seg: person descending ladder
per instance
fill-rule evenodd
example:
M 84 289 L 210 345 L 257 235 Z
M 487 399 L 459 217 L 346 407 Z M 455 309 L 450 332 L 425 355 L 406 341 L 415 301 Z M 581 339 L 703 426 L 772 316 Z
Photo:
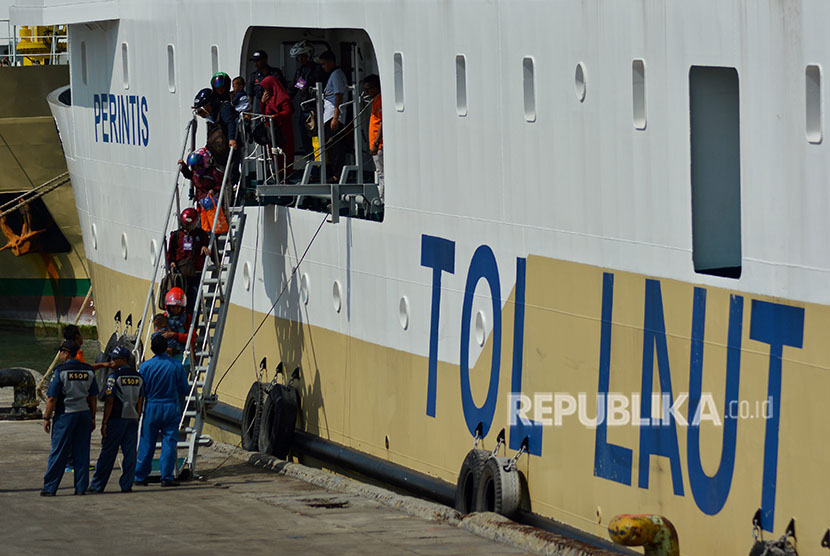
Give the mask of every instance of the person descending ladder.
M 179 426 L 178 450 L 187 450 L 176 462 L 175 471 L 176 478 L 196 477 L 196 461 L 199 447 L 212 443 L 210 437 L 202 434 L 208 407 L 216 403 L 216 396 L 211 392 L 239 256 L 246 218 L 243 207 L 238 206 L 242 187 L 234 188 L 228 179 L 234 157 L 229 155 L 218 199 L 218 204 L 210 234 L 208 249 L 211 255 L 206 258 L 200 277 L 193 318 L 189 330 L 182 361 L 189 370 L 189 391 L 185 399 Z M 137 362 L 143 359 L 142 347 L 149 345 L 151 329 L 143 325 L 151 320 L 148 316 L 163 275 L 165 241 L 171 222 L 176 222 L 181 208 L 181 199 L 186 196 L 184 183 L 179 184 L 179 173 L 176 171 L 176 180 L 168 211 L 167 224 L 163 232 L 154 272 L 146 300 L 138 337 L 145 336 L 143 344 L 139 342 L 134 350 Z M 195 151 L 196 118 L 187 125 L 181 159 L 189 143 Z M 220 213 L 225 213 L 229 225 L 226 233 L 216 233 Z

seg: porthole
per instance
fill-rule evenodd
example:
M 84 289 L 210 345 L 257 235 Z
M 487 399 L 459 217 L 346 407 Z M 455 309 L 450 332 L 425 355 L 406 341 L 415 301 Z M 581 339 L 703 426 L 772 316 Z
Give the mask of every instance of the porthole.
M 167 54 L 168 76 L 168 91 L 171 93 L 175 93 L 176 88 L 175 84 L 176 80 L 175 59 L 175 48 L 173 44 L 167 44 Z
M 128 256 L 128 243 L 126 233 L 122 233 L 121 236 L 121 248 L 122 256 L 124 260 L 127 260 Z
M 88 81 L 87 58 L 87 50 L 85 41 L 81 41 L 80 51 L 81 55 L 81 71 L 82 81 L 85 86 Z
M 158 254 L 157 247 L 157 242 L 154 238 L 150 243 L 150 265 L 155 267 L 156 262 L 156 258 Z
M 246 291 L 250 291 L 251 287 L 251 268 L 249 262 L 245 262 L 243 266 L 243 283 Z
M 396 110 L 400 112 L 404 111 L 405 106 L 404 89 L 404 78 L 403 55 L 401 52 L 395 52 L 393 56 L 394 68 L 394 97 Z
M 456 55 L 456 61 L 455 65 L 456 69 L 456 93 L 457 115 L 461 117 L 466 117 L 468 112 L 467 105 L 467 90 L 466 67 L 466 57 L 462 54 Z
M 479 346 L 484 346 L 486 338 L 486 317 L 483 311 L 478 311 L 476 315 L 475 322 L 475 337 L 477 342 Z
M 129 66 L 128 45 L 126 42 L 122 42 L 121 48 L 122 66 L 122 77 L 123 85 L 124 89 L 129 89 Z
M 301 302 L 305 305 L 307 305 L 309 301 L 309 277 L 307 273 L 304 273 L 301 278 L 300 283 L 300 296 Z
M 211 45 L 211 72 L 216 74 L 219 70 L 219 60 L 218 45 Z
M 95 223 L 91 224 L 91 236 L 92 246 L 94 250 L 97 250 L 97 228 Z
M 584 64 L 581 62 L 577 64 L 575 72 L 575 93 L 579 102 L 584 102 L 586 97 L 587 81 L 587 72 Z
M 333 307 L 336 313 L 340 313 L 342 306 L 342 302 L 341 287 L 340 282 L 335 280 L 333 284 L 332 292 L 332 296 Z
M 524 114 L 525 120 L 530 123 L 535 122 L 536 118 L 535 80 L 535 71 L 533 58 L 529 57 L 524 57 L 522 64 L 523 86 Z
M 400 325 L 403 330 L 407 330 L 409 325 L 409 314 L 410 310 L 409 305 L 409 299 L 405 296 L 401 296 L 399 304 L 399 319 Z
M 817 65 L 808 65 L 805 72 L 806 90 L 806 97 L 805 101 L 806 109 L 806 138 L 811 143 L 818 144 L 822 142 L 823 133 L 822 98 L 822 82 L 821 67 Z
M 632 83 L 633 105 L 633 124 L 636 130 L 645 130 L 647 123 L 645 69 L 645 62 L 641 59 L 635 59 L 632 63 Z

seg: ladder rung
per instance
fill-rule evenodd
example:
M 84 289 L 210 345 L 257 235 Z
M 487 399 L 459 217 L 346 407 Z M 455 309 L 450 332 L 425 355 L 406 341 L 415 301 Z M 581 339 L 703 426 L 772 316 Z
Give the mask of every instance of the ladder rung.
M 196 385 L 199 389 L 200 388 L 204 387 L 205 381 L 196 381 Z M 192 387 L 193 385 L 193 381 L 188 381 L 188 386 Z

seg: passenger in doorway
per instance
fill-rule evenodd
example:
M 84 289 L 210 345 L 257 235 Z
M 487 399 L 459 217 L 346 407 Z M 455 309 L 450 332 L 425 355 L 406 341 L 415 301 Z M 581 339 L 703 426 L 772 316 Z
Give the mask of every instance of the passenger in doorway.
M 190 303 L 187 307 L 187 312 L 192 314 L 205 257 L 209 255 L 208 245 L 209 238 L 206 232 L 201 229 L 199 214 L 194 208 L 188 208 L 183 210 L 180 216 L 180 228 L 170 233 L 166 255 L 166 261 L 170 270 L 179 272 L 185 280 L 187 293 L 190 298 Z
M 252 111 L 252 104 L 251 99 L 245 91 L 245 81 L 243 77 L 237 75 L 232 82 L 232 88 L 231 103 L 238 114 L 247 113 Z
M 237 114 L 229 100 L 224 100 L 214 93 L 212 89 L 205 88 L 199 91 L 194 99 L 193 108 L 196 114 L 208 120 L 207 137 L 207 147 L 216 162 L 223 171 L 226 165 L 231 147 L 236 148 L 237 144 L 236 138 L 237 134 Z
M 138 436 L 138 424 L 142 409 L 144 396 L 143 381 L 140 374 L 128 364 L 130 352 L 127 348 L 118 346 L 109 355 L 112 359 L 116 369 L 107 378 L 105 389 L 106 398 L 103 417 L 101 425 L 102 448 L 88 493 L 100 493 L 104 491 L 112 471 L 119 448 L 122 452 L 121 475 L 119 483 L 122 492 L 131 492 L 135 476 Z
M 378 187 L 381 203 L 383 202 L 384 192 L 383 136 L 382 131 L 382 110 L 380 88 L 380 80 L 378 75 L 374 74 L 367 76 L 364 80 L 364 92 L 372 99 L 371 114 L 369 124 L 369 141 L 370 151 L 375 165 L 378 181 Z
M 313 62 L 314 48 L 308 41 L 303 40 L 294 44 L 290 51 L 290 56 L 296 58 L 298 66 L 295 72 L 293 83 L 288 92 L 291 97 L 298 102 L 300 114 L 301 139 L 303 152 L 307 154 L 313 151 L 312 134 L 306 125 L 307 120 L 313 117 L 314 103 L 302 104 L 315 98 L 314 86 L 318 82 L 325 84 L 326 76 L 319 64 Z
M 339 133 L 346 122 L 346 112 L 341 110 L 340 106 L 343 102 L 347 86 L 347 80 L 344 72 L 336 64 L 335 54 L 328 50 L 319 55 L 321 66 L 328 76 L 324 92 L 324 109 L 323 120 L 327 137 L 326 146 L 328 161 L 330 168 L 331 181 L 338 181 L 345 162 L 347 137 L 345 133 Z
M 179 433 L 179 424 L 183 409 L 183 402 L 189 391 L 186 370 L 181 364 L 166 354 L 167 342 L 162 336 L 158 335 L 151 340 L 151 350 L 156 356 L 140 365 L 139 372 L 143 380 L 146 403 L 138 450 L 138 458 L 135 477 L 135 484 L 146 486 L 152 463 L 158 437 L 161 433 L 161 448 L 160 463 L 162 488 L 180 485 L 175 479 L 175 471 Z
M 285 88 L 273 76 L 268 76 L 260 83 L 263 89 L 262 102 L 262 115 L 272 116 L 269 125 L 275 125 L 278 131 L 276 135 L 278 144 L 285 154 L 277 158 L 278 171 L 284 175 L 291 174 L 294 160 L 294 151 L 295 147 L 293 129 L 293 107 L 292 102 Z
M 178 361 L 182 363 L 183 354 L 192 320 L 192 314 L 186 311 L 187 301 L 187 296 L 181 288 L 175 287 L 169 290 L 165 297 L 166 312 L 164 315 L 166 318 L 166 332 L 161 334 L 166 340 L 168 345 L 166 353 Z
M 194 186 L 197 201 L 200 201 L 209 195 L 217 196 L 221 188 L 224 174 L 213 164 L 213 158 L 210 153 L 206 148 L 201 148 L 188 154 L 187 163 L 180 159 L 178 162 L 180 166 L 180 171 L 185 178 L 191 180 Z
M 267 53 L 263 50 L 257 50 L 251 56 L 250 61 L 254 62 L 256 68 L 250 75 L 248 86 L 248 95 L 252 100 L 254 104 L 254 111 L 261 114 L 261 102 L 263 91 L 261 84 L 262 80 L 269 76 L 273 76 L 286 88 L 287 84 L 283 73 L 280 69 L 269 66 Z
M 95 417 L 98 388 L 91 366 L 76 360 L 78 345 L 72 341 L 64 341 L 59 348 L 60 365 L 56 367 L 47 394 L 47 400 L 43 424 L 44 431 L 51 434 L 51 448 L 41 496 L 54 496 L 61 482 L 69 454 L 73 456 L 75 494 L 85 495 L 89 482 L 89 454 L 91 433 L 95 427 Z

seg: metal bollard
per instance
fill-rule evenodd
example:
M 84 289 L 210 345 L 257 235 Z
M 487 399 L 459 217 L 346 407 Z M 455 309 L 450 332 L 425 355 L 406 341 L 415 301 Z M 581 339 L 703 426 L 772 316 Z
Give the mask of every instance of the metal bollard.
M 0 370 L 0 387 L 14 387 L 14 400 L 10 410 L 0 410 L 0 420 L 14 420 L 37 419 L 41 418 L 42 414 L 38 407 L 38 399 L 36 395 L 37 385 L 33 375 L 29 369 L 14 367 Z
M 609 536 L 614 542 L 626 546 L 641 546 L 645 549 L 644 556 L 680 556 L 678 536 L 675 527 L 667 518 L 652 514 L 622 514 L 614 517 L 608 525 Z

